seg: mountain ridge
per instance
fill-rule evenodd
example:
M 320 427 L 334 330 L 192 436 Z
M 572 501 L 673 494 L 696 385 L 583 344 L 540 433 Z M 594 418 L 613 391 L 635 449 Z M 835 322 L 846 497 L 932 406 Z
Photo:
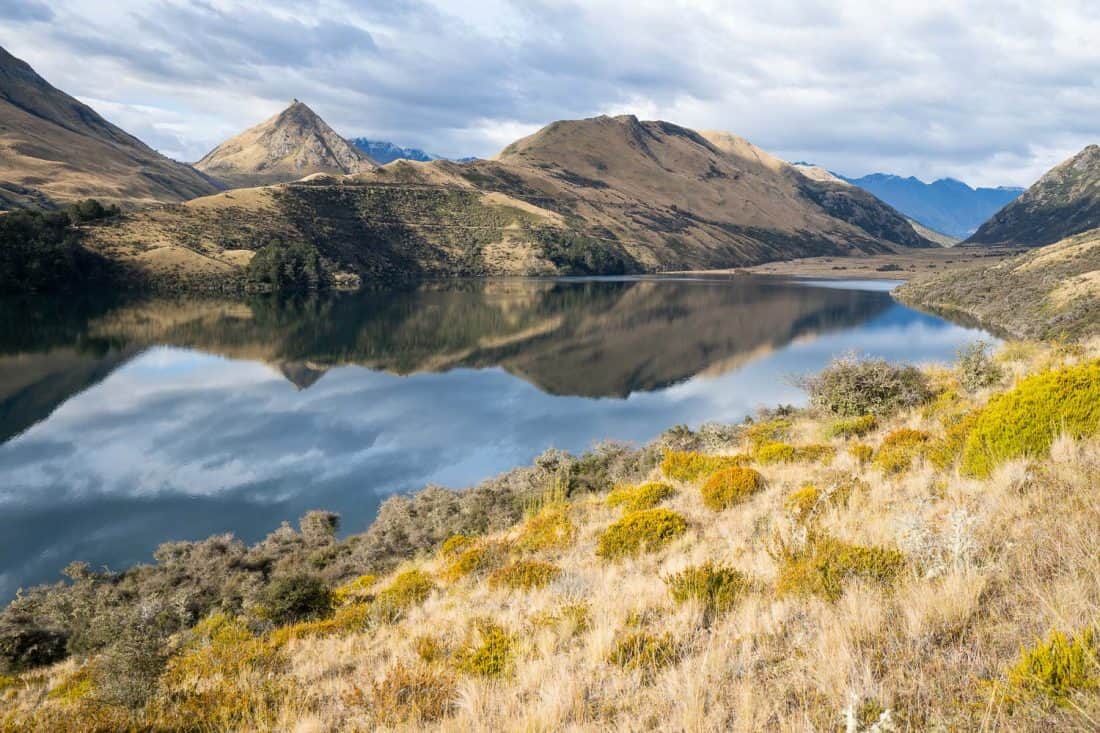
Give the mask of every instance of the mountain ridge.
M 307 105 L 295 99 L 289 106 L 277 114 L 221 143 L 194 164 L 195 168 L 235 187 L 245 187 L 287 182 L 318 174 L 351 174 L 368 171 L 378 166 L 375 161 L 339 135 Z
M 428 153 L 418 148 L 402 147 L 388 141 L 371 140 L 364 137 L 348 138 L 349 143 L 370 157 L 380 165 L 384 165 L 397 160 L 409 160 L 419 162 L 428 162 L 441 158 L 439 156 Z
M 104 119 L 94 109 L 49 84 L 28 64 L 0 47 L 0 208 L 52 208 L 88 197 L 129 206 L 162 202 L 177 202 L 217 192 L 224 186 L 188 166 L 161 155 L 132 135 Z

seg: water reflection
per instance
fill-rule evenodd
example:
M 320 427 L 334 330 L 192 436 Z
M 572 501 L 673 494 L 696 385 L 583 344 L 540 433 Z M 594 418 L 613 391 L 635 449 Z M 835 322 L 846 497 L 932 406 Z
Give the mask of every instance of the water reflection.
M 280 522 L 320 506 L 340 511 L 351 531 L 365 526 L 386 494 L 436 482 L 459 487 L 527 461 L 548 446 L 580 451 L 602 438 L 645 441 L 672 424 L 737 419 L 758 405 L 802 399 L 783 376 L 817 369 L 838 352 L 851 349 L 907 360 L 943 360 L 980 334 L 900 307 L 883 290 L 808 286 L 741 277 L 730 280 L 639 280 L 600 282 L 468 282 L 404 292 L 293 300 L 152 299 L 71 303 L 21 301 L 0 306 L 0 598 L 27 582 L 48 579 L 74 557 L 118 566 L 146 558 L 157 542 L 230 531 L 253 540 Z

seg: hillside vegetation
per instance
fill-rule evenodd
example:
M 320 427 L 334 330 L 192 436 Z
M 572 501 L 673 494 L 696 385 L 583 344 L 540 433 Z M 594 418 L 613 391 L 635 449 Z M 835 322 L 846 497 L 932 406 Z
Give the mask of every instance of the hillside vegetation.
M 1018 338 L 1073 339 L 1100 334 L 1100 229 L 1095 229 L 994 264 L 965 267 L 908 283 L 894 291 L 894 296 L 903 302 L 948 315 L 961 316 L 974 320 L 995 331 Z
M 806 382 L 812 407 L 768 410 L 740 425 L 675 428 L 641 449 L 605 444 L 578 458 L 551 451 L 528 466 L 459 493 L 435 488 L 387 500 L 369 531 L 339 540 L 335 515 L 316 511 L 249 548 L 229 536 L 163 545 L 154 564 L 112 574 L 72 564 L 68 583 L 28 590 L 0 614 L 0 731 L 155 730 L 165 731 L 580 730 L 900 731 L 905 730 L 1092 730 L 1100 716 L 1100 558 L 1100 411 L 1100 340 L 1072 346 L 1006 345 L 993 358 L 980 346 L 963 353 L 957 366 L 916 369 L 845 358 Z M 1023 421 L 1026 433 L 996 429 Z
M 933 247 L 900 214 L 864 191 L 846 184 L 808 179 L 791 166 L 729 133 L 700 133 L 665 122 L 642 122 L 631 116 L 557 122 L 507 147 L 495 160 L 463 163 L 400 161 L 352 176 L 315 175 L 293 183 L 232 191 L 130 216 L 99 238 L 101 252 L 129 267 L 135 281 L 162 288 L 238 288 L 251 257 L 262 248 L 304 243 L 317 249 L 322 264 L 335 284 L 385 284 L 419 278 L 457 276 L 613 274 L 740 266 L 801 256 L 890 252 L 916 247 Z M 255 154 L 281 154 L 282 147 L 249 146 Z

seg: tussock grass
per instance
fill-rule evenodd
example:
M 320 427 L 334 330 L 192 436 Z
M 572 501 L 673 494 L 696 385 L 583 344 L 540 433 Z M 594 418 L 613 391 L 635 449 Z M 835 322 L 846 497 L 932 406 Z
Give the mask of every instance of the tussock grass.
M 709 453 L 681 454 L 673 463 L 693 468 L 672 478 L 653 456 L 639 473 L 617 473 L 593 462 L 584 469 L 607 477 L 604 490 L 553 497 L 493 530 L 464 519 L 463 530 L 432 531 L 398 568 L 357 567 L 332 583 L 331 610 L 312 606 L 303 620 L 276 624 L 250 605 L 208 613 L 196 625 L 167 635 L 161 667 L 132 707 L 104 703 L 111 688 L 111 649 L 52 664 L 28 646 L 53 639 L 45 625 L 40 634 L 0 635 L 5 660 L 44 659 L 47 664 L 0 671 L 0 732 L 115 730 L 205 731 L 468 730 L 874 730 L 1093 731 L 1100 716 L 1096 631 L 1100 624 L 1100 437 L 1061 425 L 1025 454 L 998 456 L 985 475 L 959 473 L 979 414 L 1016 405 L 1019 396 L 1060 393 L 1032 387 L 1031 376 L 1096 363 L 1100 342 L 1071 351 L 1029 346 L 993 356 L 1005 373 L 994 385 L 876 414 L 875 426 L 861 436 L 834 434 L 836 453 L 771 464 L 748 498 L 715 512 L 702 487 L 714 472 L 756 472 Z M 732 430 L 722 448 L 746 457 L 770 442 L 804 448 L 838 422 L 836 417 L 806 410 Z M 941 369 L 926 376 L 946 395 L 956 371 Z M 563 473 L 559 462 L 544 472 L 550 489 Z M 461 560 L 473 569 L 452 580 L 452 570 Z M 666 478 L 677 490 L 655 489 Z M 415 529 L 403 515 L 401 532 Z

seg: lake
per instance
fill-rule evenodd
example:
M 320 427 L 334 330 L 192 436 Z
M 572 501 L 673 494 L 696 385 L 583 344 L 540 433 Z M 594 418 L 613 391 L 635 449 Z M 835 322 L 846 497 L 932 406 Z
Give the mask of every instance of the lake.
M 796 282 L 745 276 L 728 277 L 467 281 L 430 285 L 411 291 L 288 298 L 217 299 L 96 297 L 0 301 L 0 601 L 9 600 L 20 586 L 57 579 L 60 569 L 75 559 L 116 569 L 147 560 L 158 543 L 230 531 L 249 542 L 317 507 L 340 512 L 345 532 L 363 531 L 386 496 L 434 483 L 459 488 L 524 463 L 551 446 L 577 453 L 604 439 L 645 442 L 672 425 L 738 421 L 759 406 L 806 401 L 790 377 L 818 370 L 836 355 L 852 350 L 897 361 L 950 361 L 959 347 L 988 335 L 901 306 L 889 297 L 890 282 Z

